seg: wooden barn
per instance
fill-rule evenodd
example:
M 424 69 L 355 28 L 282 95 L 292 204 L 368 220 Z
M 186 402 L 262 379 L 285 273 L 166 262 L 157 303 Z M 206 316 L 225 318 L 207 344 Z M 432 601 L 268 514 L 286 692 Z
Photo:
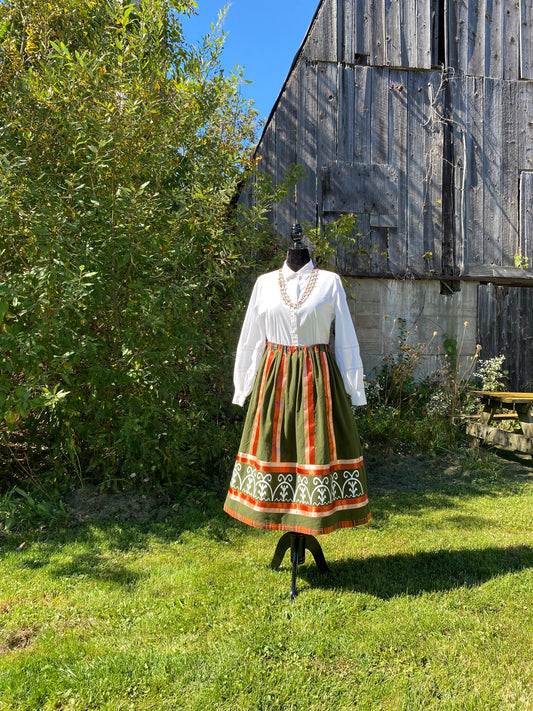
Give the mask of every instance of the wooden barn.
M 256 148 L 262 170 L 279 180 L 296 164 L 305 172 L 289 199 L 273 208 L 271 225 L 281 235 L 289 235 L 293 222 L 327 225 L 347 213 L 357 215 L 359 238 L 353 249 L 337 249 L 335 268 L 349 279 L 353 311 L 367 373 L 397 344 L 400 322 L 416 343 L 430 342 L 426 370 L 436 367 L 444 336 L 458 339 L 463 357 L 471 356 L 480 343 L 482 359 L 504 354 L 513 390 L 533 388 L 533 0 L 321 0 Z

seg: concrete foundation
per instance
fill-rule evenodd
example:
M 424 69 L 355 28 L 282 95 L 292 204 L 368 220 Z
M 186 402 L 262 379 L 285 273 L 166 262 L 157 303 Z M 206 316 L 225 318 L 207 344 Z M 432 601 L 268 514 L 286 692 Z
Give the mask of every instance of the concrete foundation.
M 421 378 L 436 371 L 442 366 L 445 353 L 444 339 L 456 339 L 460 377 L 465 377 L 472 365 L 472 359 L 476 352 L 477 316 L 477 282 L 462 282 L 460 291 L 447 295 L 441 295 L 440 281 L 406 280 L 363 278 L 358 279 L 348 278 L 345 283 L 349 306 L 353 316 L 367 378 L 371 379 L 375 368 L 380 366 L 384 356 L 396 352 L 406 344 L 423 354 L 417 365 L 416 376 Z

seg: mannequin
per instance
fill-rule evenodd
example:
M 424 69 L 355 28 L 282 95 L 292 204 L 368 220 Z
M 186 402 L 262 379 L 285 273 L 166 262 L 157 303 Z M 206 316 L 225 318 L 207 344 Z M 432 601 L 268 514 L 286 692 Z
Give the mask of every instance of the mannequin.
M 316 536 L 366 523 L 370 518 L 364 461 L 351 407 L 366 404 L 359 346 L 341 280 L 336 273 L 315 268 L 307 247 L 302 246 L 302 227 L 296 223 L 292 228 L 293 247 L 288 250 L 286 262 L 281 269 L 259 276 L 254 286 L 239 339 L 234 368 L 234 403 L 242 407 L 250 394 L 242 436 L 224 506 L 225 512 L 249 526 L 283 532 L 271 563 L 271 568 L 279 568 L 286 550 L 291 549 L 292 574 L 291 599 L 295 597 L 298 565 L 304 562 L 306 548 L 311 551 L 321 572 L 330 572 Z M 335 322 L 335 350 L 329 348 L 330 326 Z
M 305 563 L 305 549 L 310 550 L 321 573 L 330 573 L 331 571 L 326 561 L 321 547 L 317 539 L 313 536 L 300 533 L 293 531 L 289 531 L 282 536 L 277 545 L 271 564 L 271 569 L 278 569 L 286 552 L 290 547 L 290 556 L 292 567 L 291 593 L 291 601 L 296 598 L 296 581 L 298 565 Z M 303 232 L 301 225 L 297 223 L 292 226 L 291 235 L 294 245 L 287 251 L 286 262 L 292 271 L 297 272 L 304 266 L 309 263 L 311 258 L 308 248 L 302 244 Z

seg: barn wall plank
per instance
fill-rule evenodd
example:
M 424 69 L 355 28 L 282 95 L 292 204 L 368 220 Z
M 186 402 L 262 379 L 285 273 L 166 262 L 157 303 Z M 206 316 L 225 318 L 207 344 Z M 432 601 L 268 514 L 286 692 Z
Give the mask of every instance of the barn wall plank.
M 516 114 L 518 103 L 518 86 L 516 82 L 502 81 L 502 133 L 501 137 L 502 149 L 501 233 L 502 261 L 503 266 L 514 266 L 514 255 L 519 253 L 520 239 L 518 187 L 519 178 L 518 128 L 516 118 Z
M 342 162 L 351 163 L 354 161 L 354 139 L 356 127 L 355 108 L 355 71 L 353 66 L 344 66 L 338 65 L 338 114 L 337 119 L 338 129 L 337 134 L 338 138 L 337 153 L 337 159 Z
M 470 202 L 469 221 L 470 231 L 468 235 L 469 257 L 464 269 L 469 270 L 471 265 L 479 265 L 483 263 L 483 229 L 484 225 L 483 214 L 483 184 L 484 174 L 483 170 L 484 154 L 483 130 L 484 114 L 484 80 L 476 77 L 465 77 L 465 88 L 469 106 L 470 122 L 471 149 L 468 155 L 469 194 Z
M 316 188 L 318 119 L 317 102 L 317 65 L 307 61 L 301 61 L 299 68 L 300 77 L 299 82 L 298 118 L 297 131 L 297 162 L 304 171 L 304 177 L 298 181 L 296 191 L 299 222 L 316 222 L 316 214 L 317 192 Z
M 407 268 L 419 273 L 423 273 L 426 267 L 423 255 L 425 254 L 423 235 L 426 175 L 425 146 L 425 129 L 424 125 L 427 119 L 427 103 L 423 85 L 425 78 L 420 72 L 408 72 L 407 77 L 408 105 L 408 162 L 407 166 L 408 186 L 407 223 L 406 237 L 407 241 Z
M 504 26 L 504 3 L 500 0 L 486 0 L 486 22 L 487 26 L 486 41 L 487 44 L 486 53 L 487 60 L 486 65 L 486 70 L 487 76 L 495 78 L 503 78 L 504 74 L 503 64 L 504 46 L 503 30 Z
M 521 60 L 520 75 L 521 79 L 533 79 L 533 3 L 525 1 L 520 3 L 521 10 L 520 55 Z
M 330 63 L 319 63 L 317 70 L 317 116 L 318 120 L 317 129 L 317 168 L 327 165 L 336 160 L 336 151 L 338 135 L 337 130 L 338 103 L 337 78 L 338 70 L 336 64 Z
M 456 63 L 450 65 L 458 71 L 463 74 L 471 75 L 469 58 L 470 42 L 469 36 L 470 32 L 469 3 L 458 0 L 452 0 L 454 7 L 456 19 L 456 32 L 455 37 L 450 34 L 449 41 L 455 45 L 454 52 L 456 56 Z
M 518 311 L 520 316 L 518 328 L 515 332 L 515 341 L 516 345 L 515 352 L 517 356 L 515 368 L 516 376 L 516 384 L 519 389 L 530 392 L 533 390 L 533 321 L 530 316 L 533 312 L 533 288 L 523 287 L 515 287 L 518 292 Z
M 376 31 L 376 26 L 375 15 L 378 10 L 375 0 L 366 0 L 365 5 L 366 26 L 365 29 L 365 38 L 368 54 L 368 59 L 369 65 L 375 65 L 375 47 L 374 47 L 376 39 L 375 35 Z
M 401 19 L 403 59 L 403 66 L 408 67 L 416 67 L 418 55 L 418 26 L 416 21 L 417 11 L 417 0 L 405 0 L 402 3 L 403 14 Z
M 442 126 L 443 130 L 442 169 L 442 274 L 448 278 L 457 276 L 457 249 L 456 232 L 455 181 L 456 175 L 455 164 L 456 160 L 454 138 L 456 131 L 456 126 L 453 117 L 453 109 L 451 103 L 451 91 L 447 78 L 443 83 L 441 92 L 443 107 L 443 119 Z
M 355 25 L 356 15 L 356 7 L 357 3 L 350 0 L 339 0 L 343 3 L 342 18 L 342 28 L 341 43 L 342 41 L 341 61 L 347 64 L 352 64 L 354 61 L 356 37 L 356 29 Z M 362 23 L 362 18 L 358 18 L 358 20 Z
M 336 10 L 336 41 L 335 56 L 337 62 L 345 62 L 344 47 L 344 24 L 345 20 L 344 16 L 346 3 L 342 0 L 335 0 Z
M 516 254 L 523 258 L 523 264 L 527 258 L 530 269 L 533 268 L 533 173 L 524 171 L 520 175 L 520 237 L 519 248 Z
M 387 69 L 379 68 L 374 68 L 373 73 L 372 90 L 372 94 L 370 106 L 371 119 L 370 123 L 371 141 L 371 163 L 384 164 L 389 162 L 389 119 L 388 115 L 389 101 L 389 73 Z
M 405 274 L 407 267 L 407 217 L 408 195 L 407 169 L 408 135 L 407 125 L 408 107 L 407 72 L 400 70 L 390 70 L 390 83 L 393 88 L 389 93 L 389 120 L 394 129 L 394 136 L 390 150 L 391 164 L 398 172 L 398 216 L 397 229 L 389 229 L 389 269 L 394 274 Z M 404 88 L 399 92 L 399 87 Z
M 472 232 L 472 209 L 471 196 L 472 178 L 470 170 L 470 163 L 472 151 L 471 121 L 470 112 L 470 89 L 472 84 L 471 79 L 463 76 L 450 76 L 447 81 L 451 95 L 451 105 L 453 109 L 454 130 L 455 170 L 455 202 L 456 222 L 455 226 L 456 244 L 456 262 L 460 276 L 464 273 L 465 265 L 471 261 L 470 252 L 470 244 Z
M 518 158 L 520 170 L 533 170 L 533 83 L 529 82 L 520 82 L 518 86 L 518 100 L 517 104 L 518 108 L 517 114 L 518 124 Z
M 402 67 L 401 28 L 401 5 L 400 0 L 387 0 L 386 23 L 386 40 L 387 44 L 386 61 L 386 65 L 394 67 Z
M 381 67 L 386 66 L 386 53 L 387 49 L 386 32 L 386 20 L 387 0 L 369 0 L 373 8 L 372 15 L 372 46 L 371 63 L 376 66 Z
M 366 163 L 371 163 L 371 152 L 370 148 L 372 87 L 372 81 L 374 70 L 370 67 L 354 67 L 354 111 L 355 119 L 354 142 L 354 158 L 355 162 Z
M 419 68 L 431 69 L 431 3 L 427 0 L 417 0 L 416 5 L 417 41 L 417 55 L 416 66 Z
M 515 0 L 501 0 L 503 4 L 503 10 L 504 24 L 502 33 L 503 43 L 503 78 L 510 80 L 517 80 L 520 74 L 520 5 L 527 3 L 531 4 L 531 0 L 522 0 L 520 3 Z
M 485 90 L 482 174 L 484 196 L 483 211 L 483 264 L 488 265 L 502 265 L 502 249 L 501 238 L 502 216 L 502 86 L 501 80 L 486 79 L 484 83 Z
M 371 19 L 369 13 L 369 9 L 367 0 L 354 0 L 353 5 L 355 9 L 353 25 L 354 31 L 354 54 L 359 55 L 370 55 L 370 25 Z M 350 0 L 345 0 L 350 6 Z
M 460 65 L 458 54 L 459 38 L 459 30 L 460 30 L 457 4 L 456 0 L 446 0 L 445 9 L 445 63 L 446 67 L 453 68 L 458 72 Z M 444 0 L 439 1 L 444 2 Z
M 297 119 L 299 92 L 299 73 L 295 72 L 288 80 L 284 91 L 280 99 L 276 113 L 276 150 L 275 173 L 276 184 L 282 181 L 286 178 L 288 171 L 297 164 Z M 290 234 L 290 230 L 293 224 L 298 221 L 296 213 L 295 195 L 293 190 L 278 206 L 277 211 L 276 229 L 281 234 L 286 236 Z
M 426 179 L 424 207 L 424 261 L 426 269 L 438 273 L 442 273 L 442 250 L 443 228 L 442 216 L 443 194 L 443 149 L 444 129 L 441 118 L 444 114 L 444 100 L 441 79 L 441 74 L 436 71 L 428 75 L 427 85 L 425 89 L 428 93 L 429 114 L 427 130 L 425 134 L 426 140 L 425 152 L 426 156 Z
M 337 61 L 337 0 L 328 0 L 323 4 L 319 19 L 318 30 L 319 38 L 318 43 L 319 49 L 318 60 L 326 62 L 333 62 Z
M 467 3 L 468 7 L 468 48 L 467 53 L 468 63 L 463 65 L 469 75 L 480 76 L 485 76 L 486 38 L 485 32 L 486 28 L 486 0 L 471 0 Z

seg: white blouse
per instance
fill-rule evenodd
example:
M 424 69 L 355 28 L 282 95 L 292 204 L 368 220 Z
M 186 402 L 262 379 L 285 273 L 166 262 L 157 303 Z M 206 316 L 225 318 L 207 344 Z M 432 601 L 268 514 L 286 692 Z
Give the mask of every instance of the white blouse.
M 250 299 L 238 344 L 234 372 L 235 395 L 232 402 L 241 406 L 252 389 L 262 356 L 267 342 L 286 345 L 313 345 L 329 342 L 331 324 L 335 319 L 335 333 L 334 354 L 347 392 L 353 405 L 365 405 L 366 401 L 363 382 L 363 367 L 357 338 L 339 275 L 328 271 L 318 270 L 315 284 L 308 296 L 298 308 L 291 308 L 286 302 L 287 298 L 294 306 L 303 296 L 314 267 L 312 260 L 296 272 L 292 271 L 285 262 L 281 270 L 286 284 L 286 300 L 282 298 L 279 280 L 279 270 L 258 277 Z

